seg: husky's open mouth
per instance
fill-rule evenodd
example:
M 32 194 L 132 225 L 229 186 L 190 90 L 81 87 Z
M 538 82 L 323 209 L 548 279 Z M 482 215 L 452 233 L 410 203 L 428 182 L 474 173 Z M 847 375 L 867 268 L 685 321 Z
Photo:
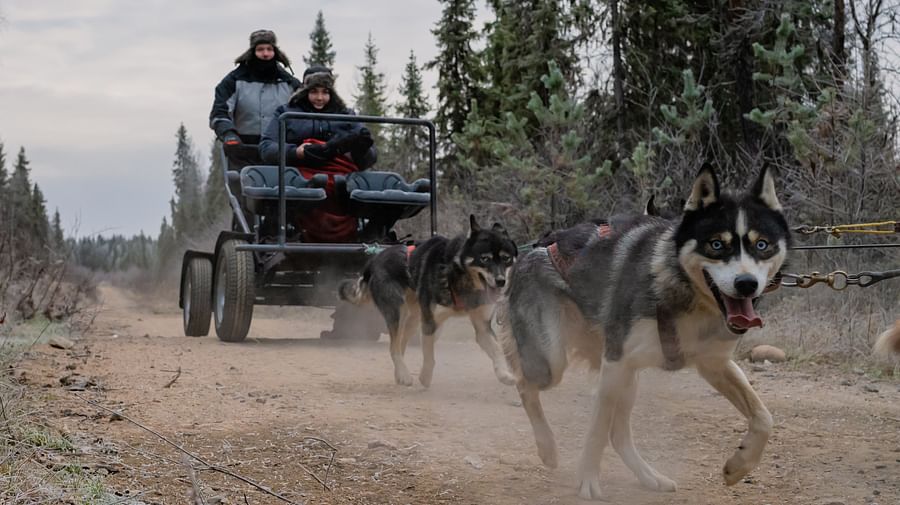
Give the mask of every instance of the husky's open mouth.
M 726 321 L 726 325 L 731 332 L 739 335 L 744 333 L 752 327 L 763 327 L 763 321 L 755 309 L 753 303 L 755 299 L 751 298 L 733 298 L 721 292 L 714 282 L 709 274 L 704 269 L 703 274 L 708 286 L 712 292 Z

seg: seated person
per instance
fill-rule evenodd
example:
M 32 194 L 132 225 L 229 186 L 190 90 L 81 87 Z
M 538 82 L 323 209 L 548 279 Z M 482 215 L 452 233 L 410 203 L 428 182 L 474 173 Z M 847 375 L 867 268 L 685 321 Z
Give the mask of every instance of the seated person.
M 329 173 L 329 196 L 333 195 L 333 175 L 340 175 L 369 168 L 376 162 L 377 154 L 370 134 L 360 123 L 301 119 L 288 119 L 286 123 L 286 165 L 297 167 L 306 178 L 318 173 Z M 279 164 L 279 137 L 278 116 L 285 111 L 297 111 L 353 115 L 334 89 L 334 76 L 329 68 L 314 65 L 304 72 L 302 86 L 291 98 L 288 104 L 277 109 L 263 134 L 260 144 L 260 157 L 268 164 Z M 336 199 L 331 199 L 322 206 L 300 215 L 297 221 L 306 242 L 353 242 L 357 235 L 357 219 L 345 214 Z M 320 337 L 336 339 L 350 338 L 377 339 L 385 330 L 383 320 L 372 305 L 362 309 L 340 301 L 332 317 L 334 321 L 332 330 L 323 331 Z
M 297 167 L 306 178 L 322 172 L 329 175 L 329 184 L 326 190 L 333 197 L 333 176 L 347 174 L 368 168 L 376 162 L 377 154 L 370 132 L 359 123 L 350 121 L 331 121 L 292 118 L 286 121 L 286 165 Z M 294 111 L 354 115 L 353 111 L 348 109 L 334 88 L 334 77 L 330 69 L 322 66 L 312 66 L 304 72 L 302 85 L 286 105 L 278 107 L 263 134 L 259 147 L 260 156 L 265 163 L 279 164 L 279 127 L 277 119 L 281 113 Z M 356 219 L 343 213 L 342 204 L 332 197 L 322 206 L 300 216 L 297 223 L 303 232 L 303 240 L 309 242 L 351 242 L 356 239 L 357 225 Z

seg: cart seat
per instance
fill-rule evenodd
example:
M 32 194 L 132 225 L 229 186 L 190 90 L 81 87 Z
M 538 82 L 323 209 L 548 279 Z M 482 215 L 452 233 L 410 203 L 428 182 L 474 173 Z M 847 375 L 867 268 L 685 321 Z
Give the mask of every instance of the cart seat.
M 395 173 L 378 171 L 364 171 L 350 174 L 346 176 L 345 185 L 351 213 L 359 217 L 368 218 L 386 217 L 391 220 L 402 219 L 411 217 L 429 205 L 431 196 L 431 182 L 427 179 L 419 179 L 410 183 L 405 182 L 401 176 Z
M 270 165 L 251 165 L 243 168 L 240 173 L 241 190 L 250 211 L 259 214 L 269 210 L 273 206 L 277 207 L 279 195 L 278 184 L 278 175 L 279 167 Z M 327 177 L 316 176 L 311 179 L 305 179 L 294 167 L 285 167 L 285 198 L 291 208 L 307 208 L 317 206 L 326 199 L 326 193 L 323 188 L 327 181 Z

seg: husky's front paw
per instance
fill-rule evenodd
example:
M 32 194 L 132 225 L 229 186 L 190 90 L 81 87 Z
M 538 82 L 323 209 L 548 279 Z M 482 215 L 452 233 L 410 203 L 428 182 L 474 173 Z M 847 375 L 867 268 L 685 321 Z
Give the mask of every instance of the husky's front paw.
M 734 485 L 756 467 L 758 461 L 752 461 L 748 455 L 749 451 L 745 447 L 741 447 L 735 453 L 726 463 L 723 469 L 723 475 L 726 486 Z
M 413 386 L 413 379 L 409 371 L 405 369 L 401 369 L 397 368 L 395 371 L 395 381 L 398 385 L 407 386 Z
M 591 478 L 583 478 L 580 485 L 579 492 L 579 497 L 586 500 L 597 500 L 601 499 L 602 495 L 599 478 L 596 476 Z
M 538 453 L 539 457 L 544 465 L 549 468 L 554 469 L 558 467 L 558 454 L 555 446 L 551 447 L 542 447 L 538 446 Z
M 423 387 L 429 388 L 432 382 L 433 376 L 433 367 L 424 367 L 420 372 L 419 376 L 419 380 Z
M 677 486 L 676 482 L 659 473 L 654 470 L 650 473 L 645 475 L 641 475 L 639 479 L 644 487 L 654 491 L 665 492 L 674 492 L 677 490 Z
M 516 377 L 505 367 L 499 368 L 495 366 L 495 374 L 497 378 L 502 384 L 507 385 L 515 385 L 517 381 Z

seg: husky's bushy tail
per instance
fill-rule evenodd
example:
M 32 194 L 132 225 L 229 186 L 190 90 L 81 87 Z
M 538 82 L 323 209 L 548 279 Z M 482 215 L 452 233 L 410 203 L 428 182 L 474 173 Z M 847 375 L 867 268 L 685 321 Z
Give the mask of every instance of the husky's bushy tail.
M 900 359 L 900 319 L 898 319 L 892 328 L 888 329 L 879 336 L 873 348 L 873 353 L 878 357 L 884 359 Z
M 338 293 L 341 300 L 357 305 L 365 304 L 371 300 L 371 294 L 368 287 L 369 276 L 367 270 L 364 274 L 355 280 L 351 279 L 343 281 L 339 286 Z

